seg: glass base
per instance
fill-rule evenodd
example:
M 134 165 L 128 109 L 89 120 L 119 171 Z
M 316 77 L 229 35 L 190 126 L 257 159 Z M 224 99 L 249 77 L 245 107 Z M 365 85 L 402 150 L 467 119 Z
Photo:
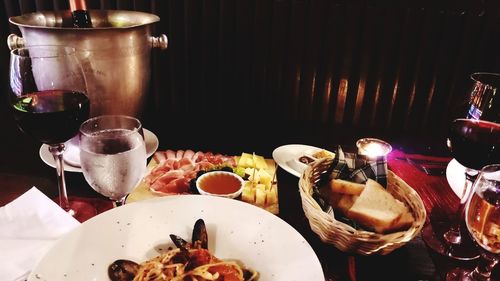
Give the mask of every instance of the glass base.
M 455 260 L 466 261 L 471 261 L 479 258 L 480 254 L 476 247 L 467 235 L 462 234 L 462 238 L 460 243 L 452 244 L 444 240 L 443 235 L 449 228 L 449 223 L 434 223 L 435 230 L 433 226 L 429 223 L 424 226 L 422 230 L 422 239 L 430 249 L 437 253 L 441 255 Z
M 98 214 L 97 210 L 94 205 L 88 202 L 81 200 L 80 200 L 73 199 L 69 201 L 70 205 L 70 210 L 67 212 L 70 214 L 76 219 L 80 222 L 83 222 L 93 217 Z
M 107 210 L 113 208 L 113 205 L 107 200 L 103 200 L 91 198 L 76 197 L 70 196 L 69 199 L 70 208 L 67 212 L 80 222 L 82 223 L 87 220 Z M 53 200 L 56 202 L 60 202 L 58 197 Z
M 466 270 L 459 268 L 455 268 L 447 273 L 446 277 L 446 281 L 475 281 L 477 280 L 473 278 L 472 274 L 472 270 Z

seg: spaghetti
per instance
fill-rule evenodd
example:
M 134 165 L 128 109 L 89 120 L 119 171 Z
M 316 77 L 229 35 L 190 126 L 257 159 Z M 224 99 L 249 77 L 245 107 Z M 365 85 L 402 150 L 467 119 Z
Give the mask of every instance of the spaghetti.
M 176 249 L 172 249 L 154 258 L 139 264 L 129 260 L 118 259 L 108 267 L 108 276 L 113 281 L 257 281 L 259 275 L 256 271 L 245 268 L 239 261 L 233 261 L 221 260 L 209 252 L 208 247 L 208 238 L 204 220 L 200 219 L 195 222 L 191 243 L 186 242 L 185 240 L 176 235 L 171 234 L 170 237 L 177 247 Z
M 178 248 L 169 251 L 162 255 L 140 264 L 136 275 L 133 280 L 136 281 L 162 281 L 166 280 L 173 281 L 203 281 L 207 280 L 246 281 L 257 280 L 257 272 L 243 267 L 238 262 L 232 261 L 224 261 L 219 259 L 213 255 L 206 249 L 192 249 L 186 250 Z

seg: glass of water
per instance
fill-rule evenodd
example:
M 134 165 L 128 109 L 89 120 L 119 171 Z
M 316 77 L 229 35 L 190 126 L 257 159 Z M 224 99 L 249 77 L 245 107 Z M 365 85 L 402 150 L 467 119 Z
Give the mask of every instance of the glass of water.
M 141 121 L 133 117 L 121 115 L 103 115 L 89 119 L 83 123 L 80 128 L 80 154 L 82 171 L 86 180 L 93 189 L 99 193 L 115 201 L 116 205 L 119 206 L 123 204 L 127 195 L 135 187 L 145 174 L 146 170 L 146 151 Z

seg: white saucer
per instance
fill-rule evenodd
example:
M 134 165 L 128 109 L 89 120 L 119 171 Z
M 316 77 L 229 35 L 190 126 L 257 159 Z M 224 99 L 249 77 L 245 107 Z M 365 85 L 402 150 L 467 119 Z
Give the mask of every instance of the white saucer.
M 159 145 L 159 141 L 156 135 L 147 129 L 143 129 L 146 145 L 147 157 L 152 156 L 157 149 Z M 55 163 L 52 155 L 49 150 L 49 145 L 43 144 L 40 148 L 39 153 L 40 157 L 44 163 L 54 168 L 55 168 Z M 69 149 L 67 153 L 72 153 L 72 161 L 65 161 L 64 166 L 64 170 L 68 172 L 82 172 L 80 166 L 73 160 L 75 159 L 74 154 L 74 150 Z
M 449 184 L 452 189 L 456 195 L 460 198 L 461 198 L 464 190 L 465 178 L 465 169 L 467 169 L 456 160 L 452 159 L 447 166 L 446 171 L 446 177 Z
M 296 144 L 290 144 L 281 146 L 275 149 L 272 154 L 273 158 L 278 165 L 286 171 L 293 175 L 300 178 L 302 174 L 307 167 L 307 165 L 299 161 L 298 158 L 304 155 L 309 155 L 319 150 L 323 149 L 308 145 Z

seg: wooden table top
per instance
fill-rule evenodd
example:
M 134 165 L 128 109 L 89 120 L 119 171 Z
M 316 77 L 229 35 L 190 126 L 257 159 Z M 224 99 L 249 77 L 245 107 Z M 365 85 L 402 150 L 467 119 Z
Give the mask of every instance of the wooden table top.
M 443 277 L 448 269 L 458 266 L 464 266 L 473 267 L 473 263 L 459 264 L 442 257 L 437 257 L 427 249 L 419 235 L 406 245 L 385 256 L 363 256 L 344 253 L 338 250 L 333 246 L 323 243 L 311 229 L 302 209 L 298 187 L 298 178 L 278 167 L 277 173 L 279 194 L 280 211 L 279 216 L 302 234 L 314 249 L 322 264 L 326 280 L 437 280 Z M 16 131 L 13 123 L 10 128 L 11 134 L 7 136 L 1 149 L 4 157 L 0 164 L 0 206 L 7 204 L 34 185 L 48 196 L 53 198 L 57 196 L 57 191 L 55 170 L 42 162 L 38 155 L 40 144 Z M 444 175 L 438 176 L 427 175 L 406 161 L 401 160 L 405 157 L 420 157 L 407 153 L 413 149 L 406 149 L 394 143 L 394 149 L 388 158 L 388 167 L 416 190 L 422 199 L 429 215 L 437 211 L 451 214 L 458 205 L 458 198 L 450 188 Z M 85 181 L 81 173 L 67 173 L 66 177 L 69 195 L 87 198 L 96 202 L 106 202 L 104 198 L 91 189 Z M 270 148 L 264 156 L 271 157 L 272 148 Z M 103 203 L 101 211 L 106 210 L 109 206 Z M 436 158 L 448 162 L 451 158 Z M 498 265 L 495 269 L 495 276 L 498 276 Z

